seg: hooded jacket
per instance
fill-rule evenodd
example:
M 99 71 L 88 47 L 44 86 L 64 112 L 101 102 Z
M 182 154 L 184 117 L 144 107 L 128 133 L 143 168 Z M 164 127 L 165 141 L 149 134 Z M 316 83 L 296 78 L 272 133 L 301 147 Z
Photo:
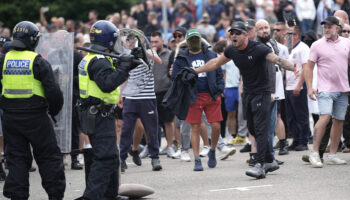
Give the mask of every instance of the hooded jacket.
M 178 44 L 175 55 L 175 59 L 173 67 L 172 80 L 173 80 L 181 69 L 187 67 L 192 67 L 189 57 L 189 50 L 186 41 L 184 41 Z M 207 72 L 206 71 L 207 76 L 209 91 L 210 94 L 213 99 L 216 99 L 224 90 L 225 85 L 224 84 L 223 74 L 221 68 L 219 68 L 213 71 Z M 209 47 L 210 47 L 208 43 L 203 38 L 202 40 L 202 49 L 204 56 L 204 60 L 206 64 L 209 60 L 210 60 L 217 57 L 216 53 L 210 50 Z M 197 88 L 195 88 L 195 95 L 193 100 L 195 100 L 199 97 L 197 95 L 198 91 Z

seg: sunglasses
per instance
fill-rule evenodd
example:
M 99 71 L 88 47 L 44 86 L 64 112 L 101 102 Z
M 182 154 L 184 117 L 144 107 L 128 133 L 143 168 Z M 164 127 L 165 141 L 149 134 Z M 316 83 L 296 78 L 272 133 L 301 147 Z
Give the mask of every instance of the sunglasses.
M 342 33 L 346 33 L 346 31 L 349 35 L 350 34 L 350 30 L 342 30 Z
M 242 33 L 243 32 L 235 31 L 231 31 L 230 34 L 231 36 L 236 35 L 241 35 Z
M 281 31 L 281 29 L 274 29 L 272 30 L 277 32 Z
M 177 38 L 182 38 L 184 36 L 181 34 L 177 34 L 175 35 L 172 36 L 176 39 Z

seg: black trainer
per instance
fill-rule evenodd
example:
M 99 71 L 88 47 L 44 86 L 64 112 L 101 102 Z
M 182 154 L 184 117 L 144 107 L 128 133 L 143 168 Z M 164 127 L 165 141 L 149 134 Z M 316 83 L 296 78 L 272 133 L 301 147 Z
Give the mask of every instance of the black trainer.
M 246 171 L 246 175 L 252 177 L 256 177 L 254 178 L 260 179 L 265 178 L 266 175 L 265 172 L 264 168 L 262 167 L 260 163 L 257 163 L 255 166 L 250 169 Z
M 158 171 L 162 170 L 162 166 L 161 166 L 159 158 L 152 158 L 151 165 L 152 163 L 152 170 L 154 171 Z
M 142 162 L 139 156 L 139 154 L 137 150 L 135 151 L 131 150 L 130 152 L 129 150 L 129 153 L 132 157 L 132 159 L 135 164 L 135 165 L 140 166 L 142 165 Z
M 300 144 L 293 149 L 296 151 L 303 151 L 308 150 L 308 146 L 304 144 Z
M 248 142 L 240 151 L 241 153 L 250 152 L 251 152 L 251 146 Z
M 121 172 L 125 172 L 125 171 L 128 167 L 125 160 L 121 160 L 121 164 L 120 169 L 121 167 Z
M 277 154 L 282 155 L 287 155 L 289 152 L 286 144 L 286 140 L 285 139 L 283 140 L 279 140 L 279 146 L 280 144 L 279 149 L 279 153 Z
M 77 158 L 78 155 L 71 155 L 71 169 L 74 170 L 81 170 L 83 169 L 83 165 L 80 164 Z
M 257 153 L 250 153 L 250 158 L 248 164 L 248 165 L 253 167 L 254 166 L 257 164 L 257 158 L 256 157 Z
M 298 145 L 298 144 L 294 142 L 289 146 L 286 148 L 290 151 L 294 151 L 295 149 Z
M 265 171 L 266 175 L 268 172 L 272 172 L 277 170 L 278 168 L 279 170 L 279 166 L 276 160 L 272 161 L 274 162 L 268 163 L 264 163 L 263 167 Z

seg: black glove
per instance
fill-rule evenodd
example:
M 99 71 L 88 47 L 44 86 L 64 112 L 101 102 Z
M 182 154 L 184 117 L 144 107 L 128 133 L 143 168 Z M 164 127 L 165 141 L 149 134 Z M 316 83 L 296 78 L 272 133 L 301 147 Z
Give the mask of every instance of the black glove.
M 136 47 L 131 50 L 131 56 L 132 54 L 135 58 L 139 58 L 143 59 L 144 57 L 143 53 L 143 49 L 140 47 Z
M 117 69 L 124 70 L 122 71 L 128 72 L 137 67 L 138 65 L 143 64 L 142 61 L 141 61 L 137 59 L 132 55 L 122 55 L 118 63 Z
M 131 50 L 131 56 L 132 54 L 135 58 L 139 59 L 140 57 L 148 66 L 149 64 L 148 60 L 145 50 L 141 47 L 136 47 Z

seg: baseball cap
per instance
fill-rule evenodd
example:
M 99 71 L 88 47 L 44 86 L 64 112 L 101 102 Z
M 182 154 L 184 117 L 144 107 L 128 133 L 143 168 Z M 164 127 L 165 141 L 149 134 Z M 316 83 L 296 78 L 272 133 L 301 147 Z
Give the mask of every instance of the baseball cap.
M 208 13 L 204 13 L 202 17 L 205 18 L 209 18 L 209 14 Z
M 195 36 L 199 37 L 200 39 L 201 37 L 201 35 L 197 29 L 189 29 L 186 34 L 185 39 L 187 40 Z
M 256 24 L 256 21 L 253 19 L 247 19 L 245 23 L 246 27 L 249 29 L 254 28 Z
M 333 16 L 328 16 L 326 19 L 321 22 L 321 25 L 327 24 L 332 25 L 334 24 L 340 26 L 339 19 L 338 21 L 337 17 Z
M 229 32 L 234 31 L 232 30 L 236 30 L 242 32 L 247 32 L 247 28 L 245 24 L 246 23 L 244 23 L 240 21 L 237 21 L 232 24 L 230 30 L 229 28 Z
M 168 42 L 173 42 L 175 40 L 174 36 L 170 36 L 168 40 Z
M 187 28 L 181 27 L 177 27 L 173 33 L 173 35 L 177 33 L 181 33 L 182 35 L 186 35 L 187 30 L 185 29 Z

